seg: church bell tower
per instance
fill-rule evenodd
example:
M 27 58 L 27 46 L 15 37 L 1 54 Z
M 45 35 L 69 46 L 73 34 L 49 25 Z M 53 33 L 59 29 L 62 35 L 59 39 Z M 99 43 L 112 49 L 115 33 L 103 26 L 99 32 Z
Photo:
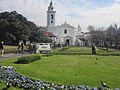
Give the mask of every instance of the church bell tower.
M 55 25 L 55 15 L 56 11 L 53 10 L 53 5 L 52 0 L 51 1 L 49 7 L 48 5 L 47 16 L 47 27 L 54 27 Z

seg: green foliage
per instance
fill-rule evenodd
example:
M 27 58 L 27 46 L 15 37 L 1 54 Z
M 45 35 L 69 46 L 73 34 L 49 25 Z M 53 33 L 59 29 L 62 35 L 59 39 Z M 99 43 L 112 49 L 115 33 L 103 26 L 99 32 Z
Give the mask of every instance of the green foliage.
M 38 55 L 32 55 L 30 56 L 25 56 L 18 58 L 16 63 L 25 64 L 33 62 L 41 59 L 42 58 Z
M 18 43 L 19 39 L 20 40 L 26 41 L 27 40 L 39 42 L 42 42 L 51 41 L 43 36 L 43 32 L 44 28 L 43 27 L 41 32 L 41 28 L 40 28 L 32 22 L 27 20 L 26 17 L 22 16 L 24 15 L 19 14 L 15 11 L 11 11 L 13 12 L 4 12 L 0 13 L 0 40 L 4 40 L 5 43 L 10 44 L 14 43 Z
M 38 28 L 37 30 L 33 32 L 31 36 L 28 38 L 32 41 L 40 42 L 49 43 L 47 42 L 51 43 L 53 41 L 51 39 L 44 37 L 43 32 L 44 31 L 39 30 L 42 28 Z
M 1 31 L 0 39 L 2 39 L 9 43 L 10 43 L 9 41 L 11 41 L 11 44 L 13 42 L 17 42 L 22 39 L 23 40 L 28 40 L 28 38 L 33 30 L 35 30 L 37 27 L 33 22 L 27 21 L 27 19 L 23 16 L 22 15 L 17 13 L 16 11 L 11 11 L 13 12 L 6 12 L 0 13 L 0 33 Z

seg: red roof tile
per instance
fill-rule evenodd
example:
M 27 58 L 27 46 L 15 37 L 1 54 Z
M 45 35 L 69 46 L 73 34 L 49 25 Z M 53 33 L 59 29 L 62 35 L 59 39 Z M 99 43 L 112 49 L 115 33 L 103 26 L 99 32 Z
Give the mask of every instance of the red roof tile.
M 51 32 L 44 32 L 44 36 L 49 37 L 57 37 Z

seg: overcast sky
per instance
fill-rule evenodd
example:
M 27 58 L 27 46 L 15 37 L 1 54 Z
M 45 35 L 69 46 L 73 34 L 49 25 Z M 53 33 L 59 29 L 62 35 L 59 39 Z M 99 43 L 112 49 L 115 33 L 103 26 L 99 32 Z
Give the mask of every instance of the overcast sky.
M 85 32 L 88 25 L 92 25 L 98 27 L 104 26 L 105 27 L 109 26 L 111 24 L 115 23 L 120 24 L 120 0 L 52 0 L 53 1 L 54 9 L 56 12 L 56 25 L 61 25 L 59 24 L 64 23 L 65 20 L 71 25 L 75 27 L 77 27 L 78 23 L 81 27 L 83 32 Z M 47 8 L 51 0 L 4 0 L 0 0 L 0 12 L 8 11 L 12 11 L 14 10 L 23 15 L 29 20 L 32 21 L 39 26 L 46 26 L 47 21 L 47 16 L 46 14 Z

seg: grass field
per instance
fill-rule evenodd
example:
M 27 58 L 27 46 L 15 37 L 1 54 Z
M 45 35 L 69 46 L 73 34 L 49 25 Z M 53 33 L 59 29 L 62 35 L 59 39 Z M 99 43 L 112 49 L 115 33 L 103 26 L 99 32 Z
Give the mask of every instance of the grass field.
M 17 46 L 4 45 L 5 53 L 13 53 L 17 52 Z
M 65 55 L 67 53 L 68 54 L 72 53 L 71 54 L 86 55 L 91 55 L 92 52 L 91 47 L 63 47 L 65 48 L 60 48 L 53 50 L 53 53 L 56 54 L 56 53 L 59 54 L 63 53 L 62 54 L 64 53 Z M 120 55 L 120 51 L 116 51 L 113 49 L 109 49 L 109 51 L 108 51 L 104 48 L 97 48 L 97 55 L 112 55 L 119 56 Z
M 39 79 L 43 81 L 44 82 L 52 82 L 57 84 L 74 85 L 86 85 L 91 87 L 100 86 L 101 84 L 100 82 L 101 80 L 105 82 L 112 88 L 116 88 L 116 87 L 120 88 L 120 66 L 120 56 L 107 56 L 89 55 L 54 55 L 50 57 L 42 57 L 42 59 L 33 63 L 27 64 L 17 64 L 13 63 L 15 62 L 17 58 L 0 61 L 0 65 L 12 66 L 16 68 L 17 68 L 17 72 L 30 77 L 33 79 Z M 78 51 L 78 47 L 74 47 L 67 49 L 69 53 L 70 52 L 74 51 L 78 52 L 77 49 Z M 84 47 L 86 48 L 86 50 L 82 48 L 83 49 L 79 49 L 80 50 L 87 51 L 85 52 L 91 53 L 90 50 L 92 49 Z M 2 89 L 4 87 L 2 83 L 0 83 L 0 89 Z M 11 88 L 10 90 L 16 90 L 15 88 Z M 57 52 L 57 51 L 58 50 L 54 51 Z M 105 50 L 101 51 L 104 52 L 104 51 Z M 97 58 L 98 60 L 95 59 Z M 112 53 L 114 53 L 113 51 Z
M 120 57 L 118 56 L 108 56 L 110 57 L 104 56 L 105 57 L 97 56 L 92 56 L 86 55 L 88 56 L 83 55 L 79 56 L 72 56 L 55 55 L 56 56 L 47 57 L 43 57 L 42 60 L 34 62 L 35 63 L 27 64 L 15 64 L 16 59 L 10 59 L 5 61 L 1 61 L 0 64 L 9 66 L 7 65 L 13 66 L 17 68 L 17 72 L 19 72 L 30 77 L 34 79 L 39 79 L 45 82 L 47 82 L 46 81 L 55 83 L 59 84 L 74 85 L 87 85 L 92 87 L 96 86 L 100 86 L 101 85 L 100 82 L 101 80 L 105 82 L 113 88 L 118 87 L 120 88 L 119 84 L 120 82 L 120 77 L 119 79 L 120 73 Z M 96 60 L 97 57 L 100 60 Z M 96 63 L 98 64 L 95 64 Z
M 18 46 L 16 46 L 4 45 L 5 53 L 17 53 L 18 49 Z M 25 49 L 28 49 L 28 46 L 25 46 Z

